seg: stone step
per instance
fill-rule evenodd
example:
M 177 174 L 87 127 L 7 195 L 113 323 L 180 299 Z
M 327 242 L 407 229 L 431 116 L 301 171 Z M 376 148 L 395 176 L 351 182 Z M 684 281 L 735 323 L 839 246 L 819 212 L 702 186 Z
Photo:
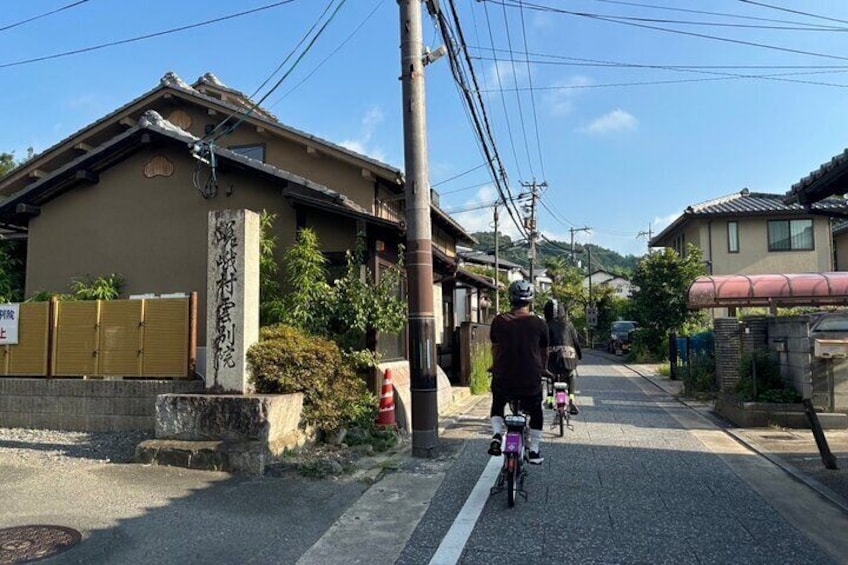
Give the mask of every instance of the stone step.
M 179 467 L 198 470 L 217 471 L 255 475 L 263 475 L 270 456 L 267 446 L 263 441 L 197 441 L 162 439 L 146 440 L 137 446 L 134 459 L 136 463 Z

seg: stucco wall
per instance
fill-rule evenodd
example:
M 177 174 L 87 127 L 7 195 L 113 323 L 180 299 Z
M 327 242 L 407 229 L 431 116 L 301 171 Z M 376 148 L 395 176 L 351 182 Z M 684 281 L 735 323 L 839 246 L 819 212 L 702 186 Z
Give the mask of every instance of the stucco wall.
M 848 232 L 841 234 L 834 238 L 834 243 L 835 265 L 834 270 L 841 271 L 848 271 Z
M 374 181 L 363 177 L 361 168 L 320 153 L 309 154 L 305 145 L 268 132 L 260 133 L 250 124 L 242 124 L 237 130 L 218 139 L 216 143 L 225 148 L 264 143 L 266 163 L 300 176 L 344 194 L 369 211 L 373 211 L 375 194 Z M 163 114 L 166 117 L 177 108 L 188 114 L 192 122 L 189 131 L 196 136 L 203 137 L 207 123 L 216 126 L 225 118 L 226 114 L 209 115 L 207 110 L 187 103 L 181 103 Z
M 823 272 L 832 271 L 830 232 L 828 218 L 814 218 L 814 251 L 768 251 L 768 219 L 783 219 L 776 216 L 767 218 L 713 219 L 711 225 L 712 255 L 712 275 Z M 739 232 L 739 253 L 728 253 L 727 221 L 737 221 Z M 704 258 L 709 259 L 709 245 L 703 242 Z
M 169 145 L 144 150 L 102 173 L 98 185 L 77 187 L 42 206 L 41 214 L 30 221 L 26 283 L 27 296 L 39 291 L 67 292 L 71 278 L 87 274 L 97 276 L 120 272 L 126 279 L 125 294 L 185 292 L 198 291 L 198 328 L 205 328 L 207 222 L 209 210 L 244 208 L 257 211 L 265 209 L 278 214 L 275 226 L 279 252 L 291 244 L 295 235 L 295 211 L 281 195 L 281 185 L 239 173 L 222 173 L 218 196 L 210 199 L 201 198 L 191 182 L 196 162 L 177 146 Z M 346 237 L 352 246 L 355 239 L 355 223 L 344 219 L 334 222 L 320 222 L 319 237 L 338 246 Z M 141 169 L 155 154 L 167 155 L 174 164 L 174 174 L 169 177 L 146 178 Z M 202 329 L 197 337 L 200 345 L 206 343 Z M 225 190 L 231 183 L 233 193 L 227 197 Z

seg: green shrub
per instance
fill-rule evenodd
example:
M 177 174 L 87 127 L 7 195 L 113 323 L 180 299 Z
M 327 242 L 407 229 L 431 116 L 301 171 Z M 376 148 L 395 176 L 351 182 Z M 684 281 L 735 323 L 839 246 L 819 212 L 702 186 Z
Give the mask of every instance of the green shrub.
M 251 373 L 251 381 L 259 394 L 286 394 L 300 392 L 304 394 L 304 421 L 323 432 L 329 432 L 354 425 L 371 425 L 376 417 L 378 406 L 377 397 L 368 391 L 365 384 L 342 359 L 340 350 L 333 342 L 306 334 L 288 326 L 274 326 L 263 328 L 260 333 L 260 342 L 251 347 L 247 355 Z
M 779 367 L 770 354 L 764 352 L 745 353 L 740 359 L 739 374 L 740 378 L 736 386 L 737 396 L 743 401 L 757 401 L 764 392 L 772 390 L 783 391 L 784 383 L 780 374 Z M 754 367 L 756 367 L 756 388 L 754 381 Z
M 692 353 L 689 366 L 684 365 L 679 368 L 679 374 L 681 374 L 684 385 L 684 395 L 691 397 L 697 397 L 714 393 L 717 388 L 715 380 L 715 362 L 712 355 L 704 353 Z
M 802 399 L 801 395 L 797 391 L 788 389 L 777 390 L 774 389 L 770 390 L 766 390 L 758 395 L 758 402 L 779 403 L 800 403 Z
M 471 372 L 469 380 L 469 386 L 471 394 L 475 395 L 484 394 L 490 391 L 491 383 L 491 375 L 488 371 L 493 362 L 491 348 L 489 347 L 481 347 L 473 354 L 471 362 Z
M 660 376 L 669 377 L 670 377 L 671 373 L 671 370 L 670 363 L 665 363 L 657 367 L 657 372 Z
M 70 287 L 75 298 L 79 300 L 111 300 L 119 298 L 121 291 L 125 285 L 125 281 L 121 275 L 114 273 L 106 277 L 100 277 L 94 278 L 90 275 L 75 279 L 71 282 Z

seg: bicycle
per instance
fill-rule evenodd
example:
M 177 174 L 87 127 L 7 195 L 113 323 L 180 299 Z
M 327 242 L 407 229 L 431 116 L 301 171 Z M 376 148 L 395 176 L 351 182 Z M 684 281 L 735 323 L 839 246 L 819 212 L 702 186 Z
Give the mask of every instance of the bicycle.
M 490 496 L 501 492 L 506 488 L 507 494 L 508 506 L 513 508 L 517 494 L 527 500 L 527 494 L 523 487 L 527 473 L 525 465 L 528 455 L 528 446 L 527 435 L 529 416 L 520 410 L 520 401 L 510 401 L 509 403 L 512 414 L 505 416 L 504 420 L 507 431 L 503 444 L 503 464 L 496 483 L 490 490 Z
M 559 436 L 563 438 L 565 428 L 572 430 L 574 429 L 570 421 L 571 420 L 570 401 L 567 382 L 555 380 L 557 375 L 548 373 L 545 379 L 546 390 L 548 397 L 554 396 L 554 405 L 549 407 L 555 409 L 554 418 L 550 428 L 559 428 Z M 550 393 L 552 388 L 554 392 L 553 396 Z M 574 371 L 576 376 L 576 368 Z
M 565 428 L 573 430 L 573 427 L 570 422 L 571 415 L 569 409 L 568 403 L 569 403 L 567 390 L 568 386 L 566 382 L 554 382 L 555 398 L 555 408 L 554 419 L 551 427 L 556 428 L 558 425 L 559 431 L 559 436 L 563 437 Z

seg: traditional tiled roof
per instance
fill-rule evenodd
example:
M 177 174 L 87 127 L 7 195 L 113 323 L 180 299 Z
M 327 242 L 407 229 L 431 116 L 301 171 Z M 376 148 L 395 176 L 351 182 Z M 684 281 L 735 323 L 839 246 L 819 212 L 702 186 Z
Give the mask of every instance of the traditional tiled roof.
M 110 162 L 116 153 L 141 144 L 141 133 L 150 132 L 177 142 L 187 148 L 197 141 L 197 137 L 173 124 L 154 111 L 148 110 L 143 115 L 136 126 L 60 168 L 44 178 L 39 180 L 0 204 L 0 218 L 4 222 L 13 222 L 18 204 L 31 204 L 40 205 L 75 183 L 74 173 L 88 164 L 105 160 Z M 299 191 L 288 190 L 284 195 L 297 199 L 306 199 L 316 203 L 323 203 L 337 210 L 345 210 L 360 217 L 379 223 L 392 224 L 389 221 L 376 217 L 347 197 L 328 188 L 297 175 L 221 147 L 215 145 L 214 150 L 219 159 L 231 161 L 258 172 L 288 182 L 292 186 L 301 187 Z
M 495 262 L 495 257 L 480 251 L 458 251 L 457 253 L 460 258 L 468 262 L 493 266 Z M 500 268 L 509 269 L 519 269 L 524 268 L 520 265 L 500 257 L 498 263 Z
M 848 212 L 848 200 L 841 198 L 828 198 L 813 204 L 809 208 L 797 203 L 786 203 L 783 195 L 777 194 L 752 192 L 746 188 L 739 192 L 724 196 L 687 207 L 682 215 L 660 233 L 651 240 L 651 246 L 659 246 L 660 242 L 691 218 L 700 217 L 731 217 L 781 215 L 809 215 L 813 212 L 826 214 L 830 212 L 836 214 Z
M 835 194 L 845 194 L 848 190 L 848 149 L 845 150 L 793 185 L 784 198 L 785 200 L 805 204 L 817 201 Z

